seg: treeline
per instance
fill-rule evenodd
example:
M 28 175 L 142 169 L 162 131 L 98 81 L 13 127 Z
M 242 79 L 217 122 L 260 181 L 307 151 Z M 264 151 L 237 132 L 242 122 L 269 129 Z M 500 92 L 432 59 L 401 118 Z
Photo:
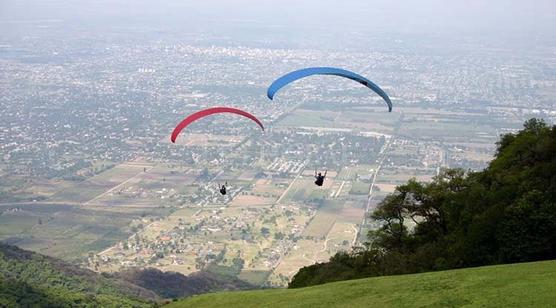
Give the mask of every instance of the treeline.
M 412 273 L 487 265 L 552 259 L 556 258 L 556 126 L 551 127 L 541 120 L 531 119 L 524 124 L 524 129 L 515 134 L 505 134 L 498 143 L 495 158 L 484 171 L 476 172 L 465 172 L 459 169 L 445 169 L 428 184 L 412 180 L 399 187 L 382 201 L 372 215 L 373 219 L 383 224 L 381 228 L 368 234 L 368 243 L 350 252 L 338 253 L 327 262 L 302 268 L 295 276 L 288 287 L 293 288 L 319 284 L 327 282 L 375 276 Z

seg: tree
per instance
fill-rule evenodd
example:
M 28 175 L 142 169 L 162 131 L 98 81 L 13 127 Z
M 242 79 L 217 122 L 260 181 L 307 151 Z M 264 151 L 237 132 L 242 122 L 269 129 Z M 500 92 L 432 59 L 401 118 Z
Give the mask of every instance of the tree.
M 276 234 L 275 232 L 274 238 L 277 240 L 281 240 L 285 237 L 283 233 L 281 232 L 277 232 Z
M 262 227 L 260 231 L 262 235 L 266 237 L 268 236 L 270 232 L 269 228 L 265 227 Z

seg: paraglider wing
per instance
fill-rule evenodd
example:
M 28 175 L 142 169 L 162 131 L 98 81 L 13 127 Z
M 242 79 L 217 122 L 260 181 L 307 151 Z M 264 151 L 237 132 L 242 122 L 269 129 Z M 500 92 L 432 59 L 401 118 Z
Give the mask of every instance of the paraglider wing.
M 213 114 L 220 113 L 231 113 L 240 115 L 248 118 L 252 120 L 258 124 L 264 132 L 264 127 L 262 123 L 253 115 L 249 113 L 239 109 L 227 107 L 214 107 L 203 110 L 199 111 L 190 115 L 180 122 L 175 128 L 172 133 L 171 138 L 172 143 L 174 143 L 177 137 L 183 129 L 193 122 L 199 119 Z
M 283 76 L 274 81 L 268 88 L 267 93 L 268 98 L 272 100 L 276 92 L 290 83 L 303 78 L 313 75 L 334 75 L 350 79 L 360 83 L 372 90 L 384 99 L 388 106 L 389 112 L 392 112 L 392 103 L 388 95 L 376 84 L 362 76 L 353 72 L 342 69 L 330 67 L 312 67 L 293 71 Z

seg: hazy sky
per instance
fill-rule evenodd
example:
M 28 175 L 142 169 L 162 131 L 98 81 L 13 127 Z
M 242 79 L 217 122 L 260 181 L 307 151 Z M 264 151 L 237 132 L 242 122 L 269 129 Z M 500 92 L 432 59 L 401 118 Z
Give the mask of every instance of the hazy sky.
M 399 33 L 449 33 L 506 34 L 554 35 L 556 27 L 556 0 L 531 0 L 527 1 L 509 0 L 367 0 L 338 1 L 326 0 L 283 0 L 279 1 L 257 0 L 159 0 L 155 1 L 135 0 L 0 0 L 0 22 L 5 25 L 24 20 L 51 19 L 61 19 L 68 22 L 82 23 L 93 27 L 97 24 L 107 25 L 138 24 L 170 29 L 180 26 L 194 23 L 196 27 L 209 29 L 217 23 L 241 23 L 250 24 L 254 27 L 261 26 L 284 27 L 292 28 L 317 27 L 323 30 L 349 28 L 364 32 Z

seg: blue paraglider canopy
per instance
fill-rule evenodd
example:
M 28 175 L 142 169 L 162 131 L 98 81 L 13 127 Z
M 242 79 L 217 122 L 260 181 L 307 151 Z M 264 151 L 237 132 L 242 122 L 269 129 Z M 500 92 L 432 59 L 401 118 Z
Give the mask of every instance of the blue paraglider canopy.
M 313 67 L 297 70 L 289 73 L 275 80 L 268 88 L 267 93 L 268 98 L 272 100 L 276 92 L 290 83 L 303 78 L 313 75 L 334 75 L 350 79 L 360 83 L 372 90 L 384 99 L 388 106 L 389 112 L 392 112 L 392 103 L 388 95 L 377 85 L 363 76 L 350 71 L 338 68 L 328 67 Z

